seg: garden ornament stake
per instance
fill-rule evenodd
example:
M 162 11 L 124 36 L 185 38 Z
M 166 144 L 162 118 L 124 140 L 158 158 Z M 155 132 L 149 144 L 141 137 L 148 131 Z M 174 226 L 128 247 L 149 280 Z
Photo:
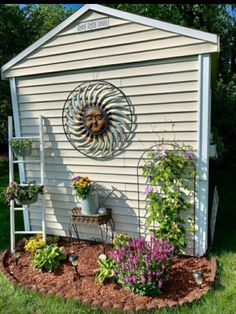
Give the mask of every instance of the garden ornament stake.
M 201 271 L 196 271 L 194 272 L 193 273 L 193 277 L 198 286 L 200 286 L 200 289 L 203 282 L 203 272 Z
M 19 261 L 20 253 L 18 248 L 16 247 L 14 250 L 13 248 L 12 255 L 15 259 L 16 267 L 18 265 Z
M 79 276 L 78 267 L 78 255 L 73 253 L 71 253 L 69 257 L 69 260 L 74 268 L 75 271 L 73 280 L 76 281 Z

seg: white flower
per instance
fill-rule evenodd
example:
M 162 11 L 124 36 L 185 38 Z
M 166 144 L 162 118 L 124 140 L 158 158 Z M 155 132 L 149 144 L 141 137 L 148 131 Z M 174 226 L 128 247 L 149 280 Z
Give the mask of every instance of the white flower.
M 108 257 L 104 254 L 100 254 L 98 257 L 98 259 L 106 260 L 107 258 Z

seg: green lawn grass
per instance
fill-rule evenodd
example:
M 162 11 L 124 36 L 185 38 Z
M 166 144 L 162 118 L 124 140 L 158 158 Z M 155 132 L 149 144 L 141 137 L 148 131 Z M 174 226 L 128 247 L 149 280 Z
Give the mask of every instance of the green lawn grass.
M 211 169 L 212 177 L 211 183 L 217 185 L 220 197 L 219 213 L 218 211 L 214 244 L 209 250 L 208 256 L 216 256 L 218 264 L 217 274 L 217 278 L 212 290 L 200 300 L 196 301 L 189 305 L 156 311 L 154 313 L 167 314 L 172 313 L 189 314 L 187 313 L 208 314 L 236 314 L 236 232 L 235 228 L 236 216 L 236 210 L 234 192 L 236 169 L 227 172 L 222 170 Z M 0 313 L 9 314 L 30 314 L 32 313 L 39 314 L 43 313 L 48 314 L 61 313 L 66 314 L 81 313 L 104 313 L 102 311 L 83 306 L 72 300 L 66 301 L 61 298 L 50 296 L 43 296 L 36 292 L 29 292 L 22 288 L 16 287 L 5 280 L 0 273 Z M 9 245 L 9 211 L 3 203 L 0 203 L 0 251 Z M 0 162 L 0 172 L 1 176 L 0 183 L 0 191 L 8 184 L 8 170 L 6 162 Z M 19 228 L 22 224 L 22 217 L 18 217 L 17 222 Z M 114 310 L 106 313 L 116 313 Z
M 0 199 L 0 251 L 4 249 L 8 246 L 10 245 L 10 220 L 9 209 L 4 203 L 2 199 Z M 8 161 L 0 161 L 0 193 L 5 189 L 9 182 L 8 171 Z M 16 230 L 24 230 L 23 219 L 23 217 L 22 212 L 16 212 L 15 217 Z M 17 168 L 15 168 L 15 180 L 19 179 Z

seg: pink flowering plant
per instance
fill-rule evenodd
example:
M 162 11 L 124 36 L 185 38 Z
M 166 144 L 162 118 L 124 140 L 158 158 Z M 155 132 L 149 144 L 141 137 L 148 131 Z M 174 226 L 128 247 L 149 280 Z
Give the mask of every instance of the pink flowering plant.
M 184 220 L 181 215 L 182 212 L 188 210 L 191 206 L 191 200 L 194 196 L 194 182 L 196 173 L 195 168 L 195 163 L 193 149 L 188 146 L 179 146 L 173 143 L 171 149 L 166 149 L 164 145 L 156 146 L 154 148 L 149 154 L 149 159 L 143 167 L 143 174 L 147 179 L 147 186 L 143 193 L 146 194 L 147 206 L 147 217 L 146 222 L 149 227 L 150 232 L 158 238 L 164 237 L 172 244 L 176 246 L 176 252 L 181 252 L 184 247 L 186 247 L 186 231 L 190 232 L 194 230 L 192 215 L 188 215 Z M 186 228 L 186 221 L 190 222 L 190 227 Z M 157 227 L 153 229 L 153 225 L 157 225 Z
M 168 272 L 171 265 L 175 247 L 163 238 L 158 240 L 152 235 L 149 242 L 142 238 L 137 238 L 129 239 L 126 245 L 122 245 L 112 253 L 112 258 L 116 263 L 114 267 L 113 273 L 118 282 L 125 286 L 135 293 L 138 293 L 142 295 L 157 296 L 161 293 L 161 290 L 168 277 Z

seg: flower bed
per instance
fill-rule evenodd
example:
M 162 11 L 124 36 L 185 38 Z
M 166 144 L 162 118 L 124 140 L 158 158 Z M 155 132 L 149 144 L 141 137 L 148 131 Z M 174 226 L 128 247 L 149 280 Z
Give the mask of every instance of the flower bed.
M 80 277 L 77 281 L 73 281 L 74 270 L 67 258 L 54 273 L 39 272 L 30 265 L 30 260 L 31 254 L 25 251 L 21 252 L 21 256 L 17 266 L 13 257 L 9 254 L 5 254 L 3 264 L 0 268 L 8 278 L 27 288 L 39 291 L 43 293 L 50 293 L 68 298 L 73 298 L 83 303 L 105 308 L 114 308 L 137 311 L 142 309 L 146 310 L 168 306 L 180 305 L 186 302 L 191 302 L 195 299 L 199 298 L 208 291 L 210 285 L 213 281 L 215 276 L 215 260 L 210 261 L 205 258 L 183 257 L 175 257 L 169 273 L 169 277 L 161 295 L 158 297 L 142 296 L 134 293 L 120 285 L 115 285 L 111 282 L 104 285 L 95 282 L 95 274 L 94 270 L 98 268 L 97 258 L 103 251 L 103 245 L 86 242 L 82 242 L 74 251 L 79 257 L 78 266 Z M 203 271 L 204 275 L 204 281 L 200 289 L 194 281 L 192 274 L 195 271 Z M 64 247 L 64 253 L 68 254 L 72 248 L 70 243 L 60 241 L 59 245 Z M 113 250 L 113 246 L 107 246 L 107 253 L 111 254 Z

